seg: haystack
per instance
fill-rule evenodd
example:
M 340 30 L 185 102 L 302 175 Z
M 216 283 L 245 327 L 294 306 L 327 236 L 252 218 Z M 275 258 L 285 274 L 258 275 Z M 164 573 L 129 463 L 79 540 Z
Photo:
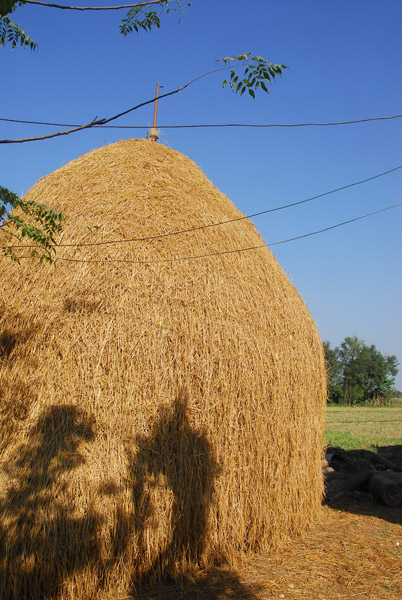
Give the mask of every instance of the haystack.
M 247 219 L 210 227 L 242 216 L 229 200 L 212 185 L 194 163 L 180 153 L 146 140 L 129 140 L 94 150 L 39 181 L 25 196 L 63 211 L 66 219 L 55 266 L 21 260 L 21 266 L 1 259 L 0 336 L 1 455 L 0 476 L 0 598 L 97 599 L 127 594 L 141 581 L 185 576 L 222 559 L 232 564 L 240 554 L 276 546 L 285 535 L 301 533 L 316 517 L 322 496 L 320 459 L 325 398 L 325 371 L 322 347 L 316 328 L 301 298 L 267 248 L 237 252 L 263 243 L 255 228 Z

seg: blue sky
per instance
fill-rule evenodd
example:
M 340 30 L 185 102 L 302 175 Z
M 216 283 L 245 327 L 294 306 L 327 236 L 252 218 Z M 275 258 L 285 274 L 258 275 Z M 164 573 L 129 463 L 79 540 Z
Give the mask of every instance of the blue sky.
M 398 0 L 303 0 L 255 0 L 250 4 L 236 0 L 194 0 L 179 20 L 174 13 L 162 19 L 161 30 L 122 37 L 118 26 L 126 11 L 90 12 L 65 11 L 35 6 L 23 6 L 12 17 L 39 45 L 38 51 L 0 48 L 2 87 L 0 114 L 2 118 L 85 124 L 96 116 L 107 117 L 153 97 L 157 80 L 167 92 L 218 66 L 214 60 L 248 51 L 289 67 L 271 89 L 271 95 L 260 94 L 255 101 L 222 88 L 222 74 L 211 75 L 159 104 L 158 122 L 163 125 L 206 123 L 284 123 L 341 121 L 402 114 L 401 58 L 402 3 Z M 161 142 L 189 156 L 245 215 L 290 203 L 369 177 L 402 164 L 402 118 L 386 121 L 335 127 L 280 129 L 162 129 Z M 402 331 L 401 308 L 402 286 L 401 235 L 402 207 L 332 231 L 272 248 L 275 255 L 308 306 L 323 339 L 337 346 L 347 335 L 355 335 L 402 362 Z M 267 244 L 329 226 L 401 201 L 402 169 L 384 177 L 301 206 L 253 219 Z M 53 140 L 0 146 L 0 183 L 22 195 L 41 177 L 94 148 L 123 139 L 145 136 L 144 130 L 102 129 L 81 132 Z M 56 128 L 0 122 L 0 139 L 28 137 L 52 132 Z M 115 121 L 119 125 L 152 125 L 153 109 L 151 105 Z M 114 1 L 91 0 L 88 4 L 109 5 Z M 397 386 L 402 390 L 402 374 L 398 375 Z

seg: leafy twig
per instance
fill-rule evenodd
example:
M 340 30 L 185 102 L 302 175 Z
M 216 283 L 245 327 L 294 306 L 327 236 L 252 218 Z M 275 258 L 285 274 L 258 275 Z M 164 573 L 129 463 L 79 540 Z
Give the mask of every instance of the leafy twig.
M 255 100 L 255 91 L 260 87 L 264 92 L 269 93 L 267 85 L 272 83 L 278 75 L 282 76 L 282 70 L 288 68 L 284 65 L 274 64 L 259 56 L 252 56 L 251 53 L 244 53 L 234 57 L 223 57 L 216 62 L 222 62 L 226 65 L 233 63 L 233 67 L 230 73 L 230 78 L 224 80 L 222 86 L 224 87 L 228 84 L 234 93 L 240 92 L 241 96 L 247 91 Z M 238 66 L 245 66 L 243 78 L 238 75 Z
M 23 200 L 16 194 L 4 187 L 0 186 L 0 217 L 3 221 L 1 225 L 1 233 L 5 236 L 5 240 L 12 237 L 22 241 L 26 237 L 35 243 L 30 252 L 31 259 L 38 258 L 40 262 L 52 262 L 56 243 L 54 236 L 62 231 L 63 214 L 51 209 L 44 204 L 38 203 L 32 200 Z M 7 241 L 0 244 L 0 249 L 4 255 L 9 257 L 14 261 L 19 262 L 18 256 L 16 255 L 12 246 L 8 245 Z M 9 214 L 10 209 L 19 209 L 23 214 Z M 17 233 L 13 232 L 13 228 Z

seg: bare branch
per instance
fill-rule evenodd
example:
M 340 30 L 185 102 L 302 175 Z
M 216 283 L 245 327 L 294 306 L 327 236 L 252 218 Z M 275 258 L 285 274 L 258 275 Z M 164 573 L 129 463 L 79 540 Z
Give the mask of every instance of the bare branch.
M 48 135 L 36 137 L 16 139 L 6 140 L 0 140 L 0 144 L 18 143 L 22 143 L 34 141 L 39 141 L 73 133 L 94 127 L 104 125 L 140 108 L 153 103 L 158 99 L 156 97 L 152 99 L 141 103 L 109 118 L 105 119 L 99 119 L 95 118 L 91 123 L 62 132 L 57 132 Z M 175 90 L 159 96 L 159 100 L 173 95 L 185 89 L 197 81 L 214 73 L 229 69 L 230 67 L 222 67 L 208 72 L 201 75 L 188 82 Z
M 53 138 L 59 136 L 65 135 L 86 129 L 90 128 L 96 125 L 100 125 L 103 123 L 103 119 L 98 120 L 94 119 L 91 123 L 65 131 L 61 132 L 57 132 L 44 136 L 37 137 L 16 139 L 10 140 L 0 140 L 0 144 L 15 143 L 21 143 L 33 141 L 38 141 Z
M 165 4 L 165 0 L 150 0 L 145 2 L 141 2 L 132 4 L 112 6 L 98 6 L 100 7 L 88 6 L 81 7 L 75 6 L 69 6 L 43 2 L 39 0 L 24 0 L 24 4 L 29 4 L 65 10 L 72 10 L 83 11 L 90 10 L 94 11 L 99 10 L 116 10 L 132 8 L 140 8 L 153 5 L 161 5 Z

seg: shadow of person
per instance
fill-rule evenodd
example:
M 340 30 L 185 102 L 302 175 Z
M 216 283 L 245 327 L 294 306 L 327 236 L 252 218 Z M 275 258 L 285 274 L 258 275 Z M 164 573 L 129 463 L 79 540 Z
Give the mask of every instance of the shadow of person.
M 204 554 L 208 529 L 208 514 L 213 495 L 213 481 L 219 471 L 206 435 L 193 429 L 189 421 L 187 393 L 181 388 L 178 393 L 173 405 L 163 409 L 159 412 L 148 436 L 136 438 L 137 452 L 131 456 L 131 477 L 133 481 L 134 525 L 137 535 L 139 551 L 144 556 L 150 557 L 149 562 L 138 569 L 142 572 L 141 582 L 149 582 L 180 578 L 203 567 Z M 148 539 L 149 528 L 156 530 L 166 527 L 166 523 L 154 519 L 159 507 L 152 506 L 152 487 L 158 485 L 162 478 L 164 486 L 171 492 L 171 507 L 166 540 L 155 556 L 149 546 Z
M 222 600 L 260 600 L 265 587 L 259 582 L 247 583 L 243 582 L 237 574 L 230 570 L 213 567 L 203 574 L 193 580 L 180 579 L 180 582 L 171 582 L 168 584 L 150 587 L 142 587 L 131 593 L 129 597 L 133 600 L 179 600 Z
M 49 407 L 40 417 L 29 433 L 27 442 L 17 447 L 14 457 L 4 469 L 13 483 L 6 493 L 0 500 L 0 598 L 27 600 L 49 599 L 58 597 L 67 578 L 90 564 L 97 564 L 99 549 L 97 538 L 98 516 L 91 510 L 81 519 L 75 516 L 76 499 L 70 491 L 66 474 L 83 463 L 84 459 L 79 452 L 79 446 L 84 441 L 90 442 L 94 437 L 94 428 L 91 420 L 74 405 L 63 405 Z

